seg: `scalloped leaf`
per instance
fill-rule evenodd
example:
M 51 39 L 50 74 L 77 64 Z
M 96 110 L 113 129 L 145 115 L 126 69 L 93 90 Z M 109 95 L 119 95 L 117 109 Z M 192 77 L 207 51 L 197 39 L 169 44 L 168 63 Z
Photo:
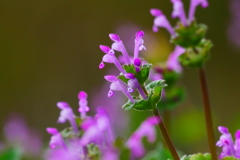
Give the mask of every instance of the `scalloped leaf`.
M 146 86 L 146 89 L 148 93 L 149 94 L 147 99 L 146 100 L 142 99 L 140 99 L 137 97 L 133 97 L 135 101 L 135 103 L 132 103 L 129 99 L 122 107 L 123 109 L 128 110 L 134 109 L 142 111 L 145 110 L 151 110 L 155 107 L 156 107 L 157 102 L 159 102 L 161 98 L 161 93 L 163 88 L 167 86 L 164 80 L 157 80 L 152 82 Z
M 182 160 L 211 160 L 211 155 L 209 153 L 201 154 L 203 153 L 199 153 L 197 154 L 190 155 L 188 156 L 184 155 L 181 159 Z
M 172 158 L 171 154 L 168 149 L 165 148 L 161 145 L 160 145 L 153 151 L 148 153 L 142 160 L 171 160 Z

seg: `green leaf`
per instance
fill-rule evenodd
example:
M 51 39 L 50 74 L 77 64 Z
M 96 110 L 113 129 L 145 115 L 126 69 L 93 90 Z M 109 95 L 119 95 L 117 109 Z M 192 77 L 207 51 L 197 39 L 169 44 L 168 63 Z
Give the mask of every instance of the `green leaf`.
M 123 65 L 123 68 L 127 73 L 131 73 L 135 75 L 136 74 L 136 70 L 133 64 L 129 65 Z
M 5 150 L 0 153 L 0 160 L 20 160 L 22 155 L 21 154 L 20 150 L 14 148 L 10 148 L 6 150 Z
M 163 160 L 172 159 L 171 153 L 170 153 L 168 149 L 165 148 L 161 145 L 160 145 L 153 151 L 148 153 L 142 160 Z
M 125 76 L 123 75 L 118 75 L 120 76 L 116 77 L 122 81 L 127 84 L 129 80 L 130 79 L 125 78 Z
M 161 99 L 162 100 L 157 103 L 157 108 L 160 110 L 164 111 L 165 110 L 172 110 L 178 107 L 184 100 L 186 96 L 186 90 L 182 87 L 173 87 L 169 89 L 165 89 L 165 97 Z
M 146 86 L 146 89 L 148 93 L 148 98 L 145 100 L 138 97 L 133 97 L 135 101 L 133 104 L 129 99 L 122 107 L 123 109 L 128 110 L 134 109 L 142 111 L 145 110 L 151 110 L 155 107 L 156 107 L 157 102 L 159 102 L 161 97 L 161 92 L 163 88 L 167 86 L 164 82 L 166 82 L 163 80 L 157 80 L 152 82 Z
M 199 154 L 195 154 L 187 156 L 186 155 L 181 158 L 181 160 L 211 160 L 211 155 L 208 153 L 203 154 L 201 153 L 197 153 Z
M 135 75 L 135 76 L 138 80 L 138 81 L 142 87 L 143 84 L 144 86 L 144 84 L 147 80 L 148 79 L 150 70 L 152 66 L 152 64 L 145 64 L 147 65 L 143 65 L 141 68 L 140 72 L 137 72 Z
M 227 156 L 229 157 L 225 157 L 221 160 L 240 160 L 234 157 L 231 157 Z
M 134 75 L 137 79 L 140 84 L 140 85 L 144 85 L 144 84 L 147 80 L 149 76 L 150 69 L 152 65 L 153 64 L 146 64 L 142 66 L 141 67 L 141 68 L 139 72 L 136 72 L 135 66 L 133 65 L 124 65 L 123 68 L 127 73 L 131 73 L 134 74 Z M 128 78 L 127 80 L 123 75 L 118 76 L 119 79 L 126 83 L 128 82 Z

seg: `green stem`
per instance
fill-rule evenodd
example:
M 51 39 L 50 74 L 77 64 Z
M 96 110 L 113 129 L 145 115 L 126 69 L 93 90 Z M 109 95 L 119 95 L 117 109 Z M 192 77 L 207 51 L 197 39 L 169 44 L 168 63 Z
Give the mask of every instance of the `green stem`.
M 200 84 L 201 82 L 202 97 L 204 105 L 205 120 L 206 124 L 207 131 L 208 137 L 208 142 L 210 151 L 212 158 L 212 160 L 218 160 L 216 152 L 215 140 L 213 126 L 211 110 L 210 105 L 209 95 L 208 90 L 206 77 L 205 72 L 203 68 L 200 68 L 199 70 Z
M 167 131 L 163 121 L 162 120 L 162 119 L 157 109 L 155 108 L 157 107 L 154 107 L 153 114 L 156 117 L 161 121 L 158 124 L 159 129 L 162 134 L 164 140 L 174 160 L 180 160 L 180 159 L 173 144 Z M 145 87 L 143 85 L 142 87 L 146 95 L 148 95 L 148 93 Z
M 153 110 L 153 114 L 159 119 L 160 119 L 160 123 L 159 121 L 158 126 L 165 142 L 174 160 L 180 160 L 180 159 L 173 144 L 167 131 L 165 126 L 159 113 L 157 109 L 156 108 Z

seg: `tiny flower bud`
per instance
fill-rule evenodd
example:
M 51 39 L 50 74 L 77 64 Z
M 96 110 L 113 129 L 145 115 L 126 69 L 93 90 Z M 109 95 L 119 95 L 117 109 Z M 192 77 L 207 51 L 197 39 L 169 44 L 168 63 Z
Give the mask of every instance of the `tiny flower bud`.
M 110 39 L 115 42 L 120 42 L 121 40 L 117 34 L 109 34 Z
M 136 58 L 134 61 L 134 65 L 139 66 L 137 67 L 141 66 L 142 60 L 140 58 Z
M 124 74 L 125 77 L 129 79 L 135 79 L 135 78 L 134 74 L 130 73 L 128 73 Z

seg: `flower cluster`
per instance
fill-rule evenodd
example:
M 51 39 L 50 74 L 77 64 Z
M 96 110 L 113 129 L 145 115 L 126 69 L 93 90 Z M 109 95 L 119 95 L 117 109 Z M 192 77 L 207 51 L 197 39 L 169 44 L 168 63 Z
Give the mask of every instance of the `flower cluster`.
M 179 58 L 178 58 L 183 65 L 190 67 L 199 68 L 203 66 L 205 62 L 209 59 L 210 50 L 212 46 L 211 41 L 206 39 L 205 36 L 207 30 L 207 26 L 202 24 L 197 24 L 194 15 L 195 15 L 196 7 L 200 5 L 205 9 L 208 5 L 208 0 L 191 0 L 190 7 L 188 14 L 188 19 L 185 13 L 183 4 L 181 0 L 171 0 L 173 7 L 172 18 L 179 18 L 180 21 L 174 28 L 170 23 L 166 17 L 161 10 L 157 9 L 150 9 L 150 13 L 155 17 L 153 27 L 153 32 L 157 32 L 159 27 L 166 28 L 171 35 L 171 42 L 177 46 L 182 46 L 185 50 Z
M 235 134 L 235 144 L 232 138 L 231 132 L 230 134 L 227 127 L 219 126 L 218 129 L 221 134 L 219 141 L 218 140 L 216 144 L 218 147 L 222 147 L 222 152 L 219 158 L 221 159 L 225 157 L 230 156 L 234 157 L 238 159 L 240 158 L 240 130 L 237 130 Z
M 106 110 L 102 107 L 98 107 L 96 115 L 92 117 L 85 114 L 89 111 L 89 107 L 87 105 L 87 94 L 82 91 L 78 94 L 79 102 L 79 108 L 80 116 L 75 116 L 71 107 L 65 102 L 58 102 L 57 107 L 61 109 L 60 115 L 58 119 L 58 123 L 63 123 L 68 120 L 72 126 L 60 132 L 55 128 L 46 128 L 47 132 L 52 135 L 51 139 L 49 143 L 50 149 L 47 150 L 45 157 L 45 159 L 50 160 L 77 160 L 98 159 L 104 160 L 109 159 L 114 160 L 118 160 L 122 150 L 129 150 L 131 154 L 132 159 L 142 157 L 145 151 L 143 145 L 141 141 L 143 137 L 147 137 L 149 142 L 154 142 L 155 138 L 155 131 L 154 126 L 161 122 L 157 117 L 151 117 L 144 121 L 137 131 L 128 139 L 126 143 L 122 142 L 122 145 L 116 145 L 119 140 L 114 133 L 112 129 L 110 118 Z

